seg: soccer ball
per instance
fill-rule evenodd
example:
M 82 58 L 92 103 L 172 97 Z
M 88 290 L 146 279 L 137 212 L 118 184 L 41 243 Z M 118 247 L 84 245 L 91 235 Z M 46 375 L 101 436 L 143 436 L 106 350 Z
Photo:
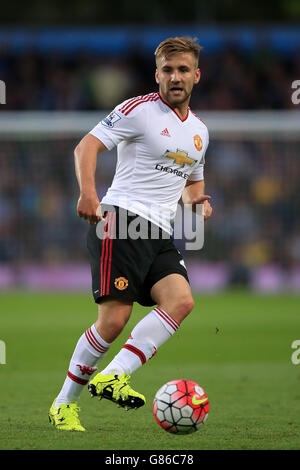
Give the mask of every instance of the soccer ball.
M 156 393 L 153 403 L 153 410 L 154 418 L 161 427 L 168 432 L 176 434 L 188 434 L 197 431 L 206 420 L 208 416 L 209 406 L 208 398 L 203 388 L 193 381 L 180 379 L 171 381 L 162 386 Z

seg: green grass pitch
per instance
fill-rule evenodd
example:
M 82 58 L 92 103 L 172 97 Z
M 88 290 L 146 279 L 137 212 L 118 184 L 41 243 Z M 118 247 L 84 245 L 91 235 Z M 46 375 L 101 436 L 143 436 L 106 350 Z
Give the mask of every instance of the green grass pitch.
M 0 338 L 6 344 L 6 364 L 0 365 L 0 449 L 58 449 L 153 450 L 250 449 L 300 449 L 300 366 L 292 363 L 292 342 L 300 337 L 299 298 L 286 295 L 262 296 L 240 291 L 230 292 L 220 294 L 197 296 L 194 311 L 183 323 L 179 331 L 161 348 L 156 356 L 133 375 L 131 385 L 147 397 L 146 406 L 136 411 L 125 411 L 104 400 L 91 399 L 86 389 L 80 402 L 82 423 L 88 431 L 84 433 L 66 433 L 58 431 L 48 423 L 48 409 L 64 381 L 70 357 L 79 336 L 95 321 L 97 310 L 89 294 L 50 294 L 21 292 L 1 293 Z M 183 436 L 168 434 L 157 425 L 152 414 L 152 401 L 157 389 L 166 382 L 179 377 L 199 382 L 210 398 L 210 411 L 207 422 L 194 434 Z M 124 343 L 136 322 L 150 310 L 136 305 L 129 323 L 104 360 L 103 366 L 107 364 Z

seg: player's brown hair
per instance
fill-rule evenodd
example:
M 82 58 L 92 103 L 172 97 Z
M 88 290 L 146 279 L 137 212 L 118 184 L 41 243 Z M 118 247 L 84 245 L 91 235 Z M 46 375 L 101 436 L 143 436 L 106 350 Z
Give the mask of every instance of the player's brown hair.
M 172 37 L 166 39 L 159 44 L 154 53 L 156 60 L 156 64 L 158 63 L 158 59 L 162 57 L 167 57 L 172 54 L 181 53 L 193 53 L 195 60 L 195 66 L 198 67 L 199 56 L 200 50 L 203 48 L 197 42 L 198 38 L 184 37 Z

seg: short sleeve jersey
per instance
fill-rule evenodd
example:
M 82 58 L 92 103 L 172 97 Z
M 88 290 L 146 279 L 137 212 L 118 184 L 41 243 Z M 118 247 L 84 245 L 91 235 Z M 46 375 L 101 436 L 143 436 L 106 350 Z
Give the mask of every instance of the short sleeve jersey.
M 117 106 L 109 115 L 92 129 L 90 133 L 97 138 L 110 150 L 117 146 L 117 162 L 115 174 L 111 185 L 101 202 L 106 204 L 119 206 L 137 214 L 149 220 L 167 232 L 172 234 L 172 223 L 176 215 L 177 205 L 187 181 L 199 181 L 204 179 L 203 175 L 205 155 L 209 140 L 207 126 L 189 108 L 185 119 L 181 118 L 174 109 L 169 106 L 157 92 L 129 99 Z

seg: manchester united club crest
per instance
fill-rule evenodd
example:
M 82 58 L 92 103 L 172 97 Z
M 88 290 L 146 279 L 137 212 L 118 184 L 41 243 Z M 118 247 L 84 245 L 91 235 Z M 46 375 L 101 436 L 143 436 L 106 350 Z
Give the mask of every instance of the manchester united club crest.
M 202 149 L 203 145 L 201 137 L 198 134 L 194 136 L 194 144 L 197 150 L 200 151 Z
M 128 286 L 128 280 L 124 277 L 118 277 L 120 278 L 116 278 L 114 283 L 115 287 L 119 290 L 123 290 L 127 288 Z

